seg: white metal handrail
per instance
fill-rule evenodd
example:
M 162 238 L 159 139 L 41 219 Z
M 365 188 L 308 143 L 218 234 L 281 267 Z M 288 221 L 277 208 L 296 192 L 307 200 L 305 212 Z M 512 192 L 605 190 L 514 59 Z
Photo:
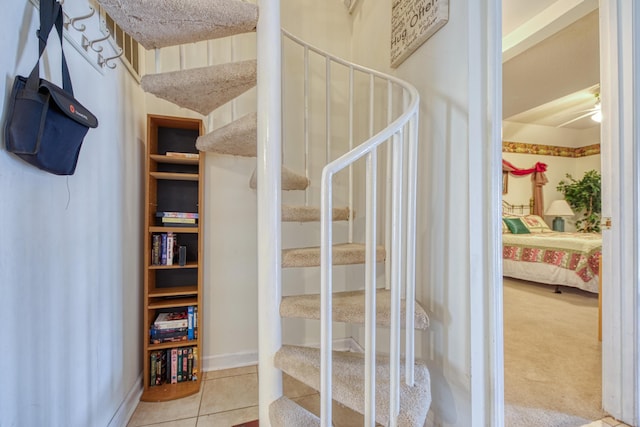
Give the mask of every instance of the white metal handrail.
M 304 82 L 305 171 L 308 175 L 309 113 L 309 52 L 325 58 L 326 96 L 325 112 L 327 165 L 322 170 L 321 185 L 321 426 L 331 426 L 332 380 L 332 265 L 333 226 L 332 218 L 334 177 L 340 171 L 349 168 L 349 210 L 353 213 L 353 164 L 362 158 L 366 161 L 365 184 L 365 299 L 366 303 L 365 328 L 365 426 L 375 426 L 375 363 L 376 349 L 375 336 L 376 314 L 375 308 L 377 225 L 377 188 L 378 150 L 385 142 L 390 145 L 386 153 L 388 168 L 391 174 L 385 204 L 392 207 L 386 211 L 387 222 L 385 243 L 388 256 L 387 271 L 391 293 L 390 392 L 390 425 L 395 427 L 400 405 L 400 309 L 403 290 L 406 298 L 405 383 L 413 386 L 414 348 L 415 248 L 416 203 L 419 95 L 413 86 L 397 78 L 350 62 L 322 51 L 283 30 L 283 35 L 304 48 Z M 348 132 L 349 150 L 334 160 L 329 159 L 331 139 L 331 64 L 345 66 L 349 73 L 348 102 Z M 354 71 L 369 76 L 369 117 L 367 138 L 354 147 Z M 387 82 L 386 126 L 374 135 L 375 79 Z M 393 115 L 394 89 L 402 94 L 403 109 L 394 120 Z M 353 237 L 353 226 L 350 221 L 349 242 Z

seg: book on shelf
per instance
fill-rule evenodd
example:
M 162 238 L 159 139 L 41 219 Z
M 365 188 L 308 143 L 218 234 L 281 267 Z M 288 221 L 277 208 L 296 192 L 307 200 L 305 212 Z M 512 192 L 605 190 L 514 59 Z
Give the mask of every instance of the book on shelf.
M 152 260 L 152 265 L 160 265 L 161 259 L 160 255 L 161 245 L 161 235 L 159 234 L 154 234 L 152 237 L 152 252 L 151 256 Z
M 193 348 L 189 347 L 191 348 L 188 348 L 187 361 L 187 369 L 188 375 L 187 380 L 192 382 L 193 378 Z
M 150 330 L 150 340 L 151 344 L 157 344 L 169 342 L 176 342 L 185 341 L 189 339 L 188 334 L 188 328 L 157 329 L 153 326 Z
M 152 236 L 152 244 L 151 261 L 152 265 L 174 265 L 178 252 L 178 234 L 171 232 L 167 233 L 154 233 Z
M 160 264 L 163 265 L 167 265 L 167 233 L 163 233 L 161 234 L 160 255 Z
M 166 265 L 173 265 L 173 252 L 174 238 L 173 233 L 166 233 L 167 237 L 166 252 Z
M 168 151 L 164 154 L 168 157 L 184 158 L 195 159 L 199 159 L 199 153 L 178 152 L 174 152 Z
M 181 218 L 198 219 L 199 216 L 197 212 L 196 213 L 192 212 L 188 212 L 166 211 L 157 211 L 156 213 L 156 217 L 163 218 Z
M 164 218 L 164 216 L 161 220 L 162 225 L 166 227 L 193 227 L 197 226 L 197 219 L 191 218 L 174 218 L 170 217 Z
M 150 385 L 156 385 L 157 377 L 157 364 L 158 360 L 156 354 L 156 352 L 151 352 L 150 355 L 150 382 L 149 380 Z
M 182 352 L 182 356 L 183 354 L 182 361 L 182 380 L 184 381 L 188 381 L 189 376 L 188 367 L 188 349 L 183 347 Z
M 174 348 L 170 350 L 171 352 L 170 379 L 170 383 L 173 384 L 177 383 L 177 367 L 178 353 L 177 355 L 178 349 Z
M 158 350 L 150 352 L 150 385 L 174 384 L 182 382 L 197 380 L 197 347 L 183 347 L 181 348 L 173 348 L 162 350 Z
M 182 335 L 188 335 L 188 328 L 186 327 L 159 329 L 154 326 L 152 326 L 150 330 L 150 334 L 152 338 L 159 338 L 177 336 Z
M 162 350 L 158 350 L 150 352 L 150 385 L 160 385 L 164 383 L 167 374 L 166 351 Z
M 151 344 L 152 344 L 173 343 L 185 341 L 189 341 L 186 335 L 182 335 L 180 336 L 173 337 L 159 338 L 152 338 L 151 340 Z
M 198 369 L 198 347 L 192 347 L 193 358 L 192 369 L 192 380 L 195 381 L 198 379 L 199 370 Z
M 194 306 L 189 306 L 187 309 L 188 322 L 187 333 L 188 339 L 192 340 L 195 339 L 195 317 L 197 312 L 197 308 Z
M 158 314 L 153 324 L 153 328 L 157 330 L 160 329 L 188 328 L 188 317 L 186 309 L 184 311 L 170 312 L 162 312 Z

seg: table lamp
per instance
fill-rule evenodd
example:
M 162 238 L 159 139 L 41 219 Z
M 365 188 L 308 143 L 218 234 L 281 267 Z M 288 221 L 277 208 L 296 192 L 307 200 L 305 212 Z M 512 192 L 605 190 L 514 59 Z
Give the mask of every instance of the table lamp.
M 565 199 L 554 200 L 544 214 L 550 216 L 555 216 L 552 225 L 552 230 L 564 232 L 564 217 L 569 217 L 574 216 L 574 213 L 569 205 Z

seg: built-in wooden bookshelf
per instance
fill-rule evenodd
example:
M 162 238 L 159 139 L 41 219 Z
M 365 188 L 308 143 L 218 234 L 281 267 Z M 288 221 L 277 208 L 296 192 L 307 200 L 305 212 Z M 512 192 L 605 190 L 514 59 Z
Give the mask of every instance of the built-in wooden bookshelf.
M 148 115 L 145 187 L 144 280 L 143 351 L 144 386 L 141 401 L 166 401 L 191 395 L 199 392 L 202 379 L 202 322 L 198 318 L 196 326 L 192 322 L 192 312 L 189 316 L 189 337 L 162 338 L 161 342 L 153 343 L 151 337 L 152 327 L 157 334 L 159 329 L 153 327 L 158 313 L 192 311 L 202 318 L 203 280 L 204 156 L 199 156 L 195 144 L 196 140 L 204 131 L 202 120 L 198 119 L 152 115 Z M 189 353 L 189 368 L 181 382 L 171 382 L 170 354 L 172 349 L 186 350 L 184 357 Z M 186 222 L 178 225 L 171 224 L 161 216 L 172 215 Z M 164 371 L 158 367 L 160 356 L 169 363 Z M 184 328 L 169 328 L 181 335 Z M 180 257 L 180 246 L 185 246 Z

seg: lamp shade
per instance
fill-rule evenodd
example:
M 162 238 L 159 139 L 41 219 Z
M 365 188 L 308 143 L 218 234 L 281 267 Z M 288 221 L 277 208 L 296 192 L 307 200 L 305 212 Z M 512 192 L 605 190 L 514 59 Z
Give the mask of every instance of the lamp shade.
M 552 202 L 547 210 L 546 209 L 545 215 L 558 217 L 567 216 L 573 216 L 574 213 L 569 205 L 565 199 L 559 199 L 561 200 L 556 200 Z

